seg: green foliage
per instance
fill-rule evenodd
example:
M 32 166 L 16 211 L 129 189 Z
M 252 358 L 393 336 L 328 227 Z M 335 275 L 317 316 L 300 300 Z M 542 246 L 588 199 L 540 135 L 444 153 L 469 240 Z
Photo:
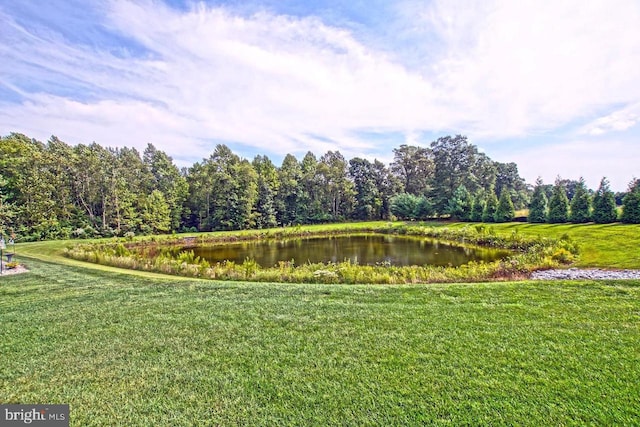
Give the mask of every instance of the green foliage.
M 419 198 L 411 194 L 405 193 L 401 193 L 391 198 L 390 203 L 391 207 L 390 208 L 393 215 L 400 219 L 416 219 L 416 210 Z
M 208 158 L 180 171 L 166 154 L 149 143 L 142 155 L 133 148 L 105 148 L 97 144 L 71 146 L 53 136 L 44 144 L 19 133 L 0 138 L 0 228 L 15 230 L 21 241 L 55 239 L 106 237 L 184 231 L 234 230 L 350 220 L 401 218 L 411 220 L 422 220 L 445 214 L 465 220 L 494 222 L 498 203 L 496 195 L 508 190 L 515 209 L 524 207 L 528 200 L 528 194 L 515 164 L 494 162 L 461 135 L 441 137 L 427 148 L 404 145 L 394 150 L 394 160 L 388 168 L 381 162 L 356 158 L 348 161 L 339 152 L 329 151 L 318 160 L 311 151 L 300 161 L 288 154 L 279 169 L 265 156 L 256 156 L 253 163 L 241 158 L 224 145 L 218 145 Z M 594 221 L 609 222 L 615 213 L 615 205 L 611 208 L 609 194 L 597 195 L 594 200 Z M 537 221 L 545 209 L 538 199 L 532 206 L 529 221 Z M 563 180 L 562 184 L 571 195 L 580 191 L 578 181 Z M 485 204 L 468 194 L 492 193 Z M 413 199 L 407 200 L 403 193 L 411 195 Z
M 581 178 L 575 188 L 573 197 L 570 203 L 570 210 L 569 221 L 573 223 L 585 223 L 591 221 L 591 198 L 586 187 L 584 180 Z
M 640 186 L 630 186 L 628 193 L 624 196 L 623 201 L 622 213 L 620 218 L 623 223 L 634 224 L 640 224 Z
M 158 190 L 153 190 L 150 195 L 145 198 L 142 204 L 143 208 L 141 214 L 142 221 L 141 230 L 147 234 L 152 234 L 163 233 L 169 231 L 171 223 L 171 213 L 169 205 L 166 201 L 162 192 Z
M 434 206 L 437 213 L 446 213 L 449 203 L 458 187 L 465 186 L 468 191 L 474 192 L 478 190 L 475 166 L 481 157 L 476 146 L 470 144 L 465 136 L 457 135 L 453 137 L 449 136 L 439 138 L 431 144 L 431 150 L 433 154 L 434 174 L 432 193 L 434 201 Z
M 353 218 L 360 220 L 382 219 L 384 216 L 383 208 L 384 204 L 384 199 L 383 188 L 379 188 L 379 183 L 383 182 L 384 177 L 377 177 L 378 171 L 374 164 L 365 159 L 357 158 L 349 160 L 349 175 L 354 182 L 355 196 L 355 208 Z
M 552 196 L 549 202 L 548 223 L 564 223 L 568 221 L 568 215 L 569 203 L 564 186 L 562 184 L 558 178 L 554 186 Z
M 394 155 L 394 160 L 391 164 L 391 170 L 398 178 L 402 185 L 402 191 L 409 194 L 416 196 L 424 195 L 429 191 L 430 183 L 433 177 L 433 171 L 434 167 L 431 152 L 428 148 L 405 145 L 404 144 L 397 148 L 393 149 Z
M 495 216 L 498 206 L 498 200 L 492 188 L 486 197 L 483 211 L 482 216 L 482 222 L 495 222 Z
M 547 210 L 548 202 L 544 189 L 543 183 L 541 178 L 537 178 L 534 192 L 529 205 L 529 212 L 527 220 L 531 223 L 543 223 L 547 221 L 548 214 Z
M 485 204 L 483 193 L 479 192 L 474 196 L 470 220 L 476 222 L 481 222 Z
M 418 197 L 414 215 L 416 219 L 420 219 L 424 220 L 430 218 L 434 215 L 434 208 L 432 203 L 424 196 Z
M 255 207 L 254 218 L 252 222 L 256 228 L 269 228 L 277 226 L 276 213 L 276 202 L 275 198 L 280 186 L 279 177 L 275 165 L 265 156 L 256 156 L 251 164 L 257 173 L 257 198 L 255 202 Z
M 471 221 L 471 214 L 473 203 L 471 195 L 464 185 L 460 185 L 453 194 L 453 195 L 449 201 L 447 208 L 447 212 L 451 217 L 453 219 L 464 221 Z
M 603 224 L 615 222 L 617 219 L 617 212 L 614 194 L 610 189 L 608 180 L 606 178 L 602 178 L 599 187 L 594 196 L 593 201 L 593 210 L 592 217 L 593 221 L 599 224 Z
M 508 222 L 513 220 L 515 216 L 515 211 L 514 206 L 512 202 L 511 195 L 509 189 L 503 188 L 496 211 L 494 217 L 495 222 L 499 223 L 504 222 Z

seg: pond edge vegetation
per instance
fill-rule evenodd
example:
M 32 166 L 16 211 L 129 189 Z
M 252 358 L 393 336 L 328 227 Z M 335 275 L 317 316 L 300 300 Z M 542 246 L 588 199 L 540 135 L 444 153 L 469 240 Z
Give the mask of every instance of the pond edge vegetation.
M 527 279 L 534 270 L 554 268 L 572 263 L 578 255 L 578 245 L 566 234 L 557 239 L 525 236 L 514 230 L 509 235 L 498 235 L 493 227 L 482 224 L 468 225 L 460 229 L 430 223 L 407 224 L 387 223 L 379 226 L 361 226 L 345 224 L 338 228 L 289 227 L 231 233 L 208 233 L 189 236 L 162 236 L 118 238 L 77 244 L 64 250 L 64 255 L 72 259 L 115 267 L 189 277 L 217 280 L 296 283 L 339 284 L 396 284 L 474 282 Z M 307 263 L 296 265 L 295 260 L 283 261 L 272 267 L 262 267 L 254 259 L 247 259 L 242 263 L 227 261 L 213 264 L 194 255 L 193 251 L 185 251 L 175 257 L 163 252 L 152 258 L 145 256 L 145 251 L 162 246 L 174 245 L 221 244 L 240 241 L 331 236 L 363 232 L 417 236 L 464 245 L 505 249 L 512 250 L 513 254 L 504 259 L 492 262 L 471 262 L 458 267 L 420 266 L 361 265 L 348 260 L 337 263 Z

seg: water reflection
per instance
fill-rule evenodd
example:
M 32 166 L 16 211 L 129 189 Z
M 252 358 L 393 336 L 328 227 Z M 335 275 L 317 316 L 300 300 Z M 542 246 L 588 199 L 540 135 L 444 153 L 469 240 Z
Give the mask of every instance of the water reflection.
M 472 261 L 492 261 L 505 257 L 509 253 L 503 250 L 471 248 L 412 236 L 396 236 L 373 234 L 356 234 L 358 235 L 301 238 L 282 240 L 250 241 L 208 246 L 201 246 L 182 248 L 182 250 L 193 250 L 195 255 L 214 263 L 227 260 L 242 263 L 246 258 L 253 259 L 263 267 L 273 267 L 281 261 L 295 260 L 295 264 L 341 262 L 348 260 L 361 265 L 373 265 L 380 264 L 398 266 L 420 265 L 459 266 Z

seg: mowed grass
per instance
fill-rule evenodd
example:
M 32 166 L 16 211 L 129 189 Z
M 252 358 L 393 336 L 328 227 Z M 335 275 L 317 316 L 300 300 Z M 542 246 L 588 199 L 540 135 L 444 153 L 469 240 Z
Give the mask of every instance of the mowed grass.
M 29 274 L 0 277 L 0 402 L 70 403 L 72 426 L 311 425 L 636 425 L 640 420 L 640 281 L 535 282 L 402 286 L 362 286 L 229 283 L 147 277 L 27 259 Z
M 578 243 L 580 252 L 575 267 L 591 267 L 625 269 L 640 269 L 640 225 L 620 224 L 539 224 L 517 223 L 505 223 L 503 224 L 485 224 L 485 226 L 493 228 L 497 234 L 503 234 L 516 232 L 526 236 L 539 236 L 553 238 L 559 238 L 564 235 L 568 235 Z M 459 228 L 472 225 L 461 223 L 445 225 L 454 228 Z

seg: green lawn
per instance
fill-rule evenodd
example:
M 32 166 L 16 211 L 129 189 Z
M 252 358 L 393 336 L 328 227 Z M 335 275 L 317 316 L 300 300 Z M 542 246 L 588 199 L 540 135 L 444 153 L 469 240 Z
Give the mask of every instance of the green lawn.
M 640 282 L 531 282 L 466 285 L 372 286 L 245 284 L 149 278 L 30 260 L 30 273 L 0 278 L 0 402 L 70 403 L 72 425 L 337 425 L 488 424 L 501 425 L 633 425 L 640 421 Z
M 26 274 L 0 277 L 0 403 L 70 403 L 72 426 L 231 425 L 638 425 L 640 418 L 640 281 L 528 282 L 398 286 L 265 284 L 192 280 L 83 264 L 59 257 L 65 242 L 44 242 L 18 246 L 18 252 L 31 271 Z M 514 232 L 557 236 L 568 233 L 579 242 L 582 251 L 578 265 L 639 268 L 640 226 L 494 225 L 497 233 Z
M 577 267 L 621 268 L 640 269 L 640 225 L 612 224 L 601 225 L 589 224 L 543 224 L 507 223 L 488 225 L 495 229 L 497 233 L 509 233 L 515 230 L 523 235 L 540 236 L 555 238 L 567 234 L 579 243 L 580 251 Z M 458 222 L 458 224 L 447 225 L 455 228 L 467 226 Z

